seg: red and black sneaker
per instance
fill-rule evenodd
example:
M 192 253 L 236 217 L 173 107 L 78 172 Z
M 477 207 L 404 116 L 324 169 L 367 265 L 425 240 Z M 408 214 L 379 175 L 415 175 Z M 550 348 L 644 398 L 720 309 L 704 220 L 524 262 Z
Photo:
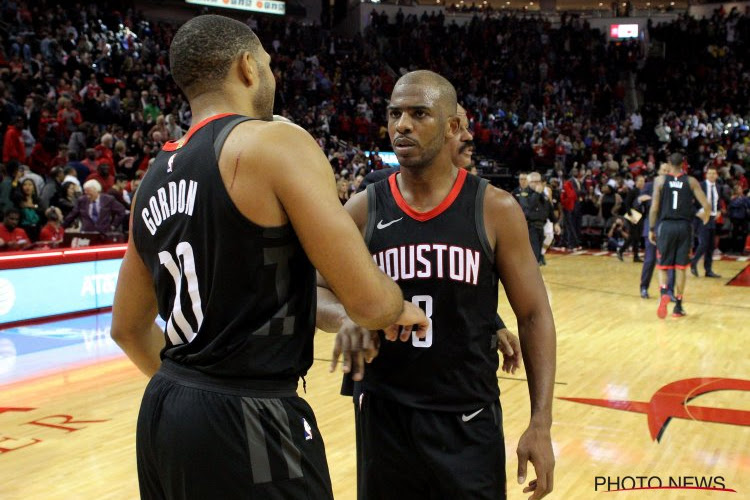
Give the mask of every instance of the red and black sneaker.
M 657 310 L 657 315 L 660 319 L 664 319 L 667 315 L 667 307 L 671 300 L 669 294 L 663 293 L 661 295 L 659 304 Z
M 682 308 L 681 304 L 678 304 L 674 307 L 672 315 L 674 317 L 682 317 L 687 315 L 686 311 Z

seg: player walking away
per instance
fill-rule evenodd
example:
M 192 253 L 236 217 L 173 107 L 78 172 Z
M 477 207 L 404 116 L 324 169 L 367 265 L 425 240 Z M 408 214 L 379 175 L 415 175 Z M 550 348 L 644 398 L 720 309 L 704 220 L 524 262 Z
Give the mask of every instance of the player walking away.
M 675 153 L 669 157 L 669 171 L 655 180 L 653 191 L 654 196 L 649 214 L 649 240 L 656 245 L 659 255 L 658 269 L 661 295 L 657 311 L 658 317 L 664 319 L 667 314 L 667 306 L 670 301 L 667 285 L 667 270 L 674 269 L 675 275 L 675 291 L 676 304 L 673 310 L 673 317 L 680 317 L 686 315 L 682 302 L 685 285 L 686 269 L 690 264 L 689 254 L 692 240 L 691 221 L 696 215 L 694 205 L 696 199 L 703 208 L 703 212 L 697 214 L 705 223 L 709 220 L 710 208 L 705 195 L 696 179 L 682 172 L 683 154 Z M 658 222 L 658 237 L 654 230 Z

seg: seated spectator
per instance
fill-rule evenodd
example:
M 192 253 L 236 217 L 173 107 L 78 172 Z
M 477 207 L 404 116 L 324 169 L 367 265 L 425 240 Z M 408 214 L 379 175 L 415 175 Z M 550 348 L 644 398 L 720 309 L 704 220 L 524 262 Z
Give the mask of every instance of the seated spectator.
M 21 215 L 20 211 L 16 208 L 11 208 L 6 211 L 3 222 L 0 226 L 0 251 L 16 251 L 23 250 L 31 246 L 31 240 L 24 230 L 18 226 Z
M 44 243 L 50 246 L 57 246 L 62 242 L 64 235 L 64 230 L 62 226 L 63 215 L 60 209 L 56 207 L 49 207 L 45 213 L 47 220 L 47 224 L 41 229 L 38 243 Z
M 67 216 L 74 208 L 78 199 L 80 191 L 80 187 L 75 182 L 69 181 L 65 181 L 62 185 L 61 189 L 51 200 L 50 205 L 58 208 L 61 210 L 63 217 Z
M 42 224 L 43 209 L 40 205 L 39 197 L 37 193 L 36 186 L 32 179 L 26 178 L 21 181 L 20 187 L 15 192 L 13 196 L 15 206 L 20 210 L 21 215 L 19 225 L 30 237 L 33 242 L 37 240 Z
M 112 134 L 106 133 L 100 138 L 100 144 L 95 147 L 95 149 L 98 153 L 97 162 L 98 166 L 102 163 L 108 164 L 112 170 L 115 167 L 113 150 L 112 149 L 114 140 Z
M 80 219 L 82 232 L 92 232 L 107 233 L 120 230 L 121 223 L 125 216 L 125 208 L 111 196 L 103 193 L 101 184 L 95 180 L 90 180 L 83 184 L 84 195 L 78 199 L 74 208 L 65 218 L 62 225 L 67 229 L 75 220 Z

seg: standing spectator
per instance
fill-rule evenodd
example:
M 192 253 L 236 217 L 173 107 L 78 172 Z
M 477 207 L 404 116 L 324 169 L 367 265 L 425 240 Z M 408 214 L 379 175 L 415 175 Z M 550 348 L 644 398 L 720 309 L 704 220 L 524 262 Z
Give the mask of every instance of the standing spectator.
M 15 116 L 12 120 L 5 133 L 3 145 L 3 162 L 7 163 L 12 160 L 16 160 L 20 163 L 24 163 L 26 159 L 25 145 L 23 141 L 22 132 L 24 120 L 22 116 Z
M 580 181 L 578 168 L 572 168 L 570 174 L 570 178 L 564 182 L 561 194 L 561 203 L 563 211 L 564 239 L 566 246 L 568 250 L 576 250 L 580 248 L 580 235 L 581 203 L 583 196 L 583 187 Z
M 125 209 L 126 211 L 130 211 L 130 202 L 125 200 L 124 196 L 126 187 L 128 180 L 126 176 L 122 174 L 115 174 L 115 181 L 111 188 L 106 193 L 115 198 Z
M 706 172 L 706 179 L 699 184 L 706 196 L 710 210 L 708 221 L 700 225 L 698 231 L 699 244 L 690 263 L 691 267 L 691 271 L 694 276 L 699 276 L 697 268 L 698 261 L 703 257 L 704 261 L 705 277 L 720 278 L 721 276 L 713 272 L 712 268 L 713 256 L 717 226 L 716 221 L 719 210 L 720 197 L 717 185 L 718 172 L 716 166 L 710 165 Z
M 58 122 L 61 124 L 62 132 L 66 140 L 76 131 L 83 120 L 80 111 L 74 107 L 71 99 L 67 98 L 61 98 L 59 102 L 60 109 L 57 114 Z
M 106 133 L 101 136 L 100 143 L 94 148 L 97 152 L 97 164 L 106 163 L 113 171 L 115 167 L 113 151 L 113 135 Z
M 20 211 L 16 208 L 11 208 L 5 212 L 3 223 L 0 226 L 0 251 L 10 251 L 23 250 L 27 248 L 31 245 L 31 240 L 24 230 L 18 226 L 21 215 Z
M 0 210 L 3 214 L 14 205 L 12 198 L 13 193 L 18 187 L 21 176 L 20 164 L 15 159 L 6 164 L 5 169 L 5 173 L 0 184 Z
M 100 185 L 102 189 L 106 192 L 113 186 L 115 182 L 115 178 L 111 171 L 110 165 L 103 162 L 98 165 L 96 172 L 91 174 L 87 177 L 86 181 L 92 180 L 96 180 Z
M 66 228 L 79 218 L 81 222 L 81 231 L 107 233 L 120 230 L 120 225 L 125 215 L 125 208 L 110 195 L 101 193 L 102 189 L 101 184 L 95 180 L 90 180 L 83 184 L 84 195 L 78 199 L 74 208 L 65 218 L 62 225 Z
M 728 213 L 731 223 L 731 251 L 735 252 L 739 254 L 743 254 L 748 231 L 748 222 L 750 222 L 750 196 L 743 195 L 742 187 L 738 182 L 734 187 L 728 207 Z
M 40 205 L 46 210 L 50 205 L 52 199 L 59 196 L 62 189 L 63 180 L 66 176 L 62 167 L 56 166 L 50 171 L 50 175 L 45 184 L 40 194 Z
M 60 192 L 51 200 L 50 204 L 60 209 L 63 217 L 67 216 L 72 211 L 76 204 L 79 194 L 79 186 L 74 182 L 63 182 Z

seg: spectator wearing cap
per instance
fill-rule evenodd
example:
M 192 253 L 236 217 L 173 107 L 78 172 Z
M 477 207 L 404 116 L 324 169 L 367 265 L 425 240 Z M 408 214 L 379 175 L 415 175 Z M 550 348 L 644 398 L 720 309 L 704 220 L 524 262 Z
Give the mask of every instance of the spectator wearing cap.
M 84 195 L 78 199 L 74 208 L 65 218 L 62 224 L 64 228 L 69 227 L 75 220 L 80 219 L 81 223 L 81 231 L 107 233 L 120 230 L 120 225 L 125 216 L 125 209 L 115 198 L 107 194 L 103 194 L 101 184 L 95 180 L 89 180 L 83 184 Z

